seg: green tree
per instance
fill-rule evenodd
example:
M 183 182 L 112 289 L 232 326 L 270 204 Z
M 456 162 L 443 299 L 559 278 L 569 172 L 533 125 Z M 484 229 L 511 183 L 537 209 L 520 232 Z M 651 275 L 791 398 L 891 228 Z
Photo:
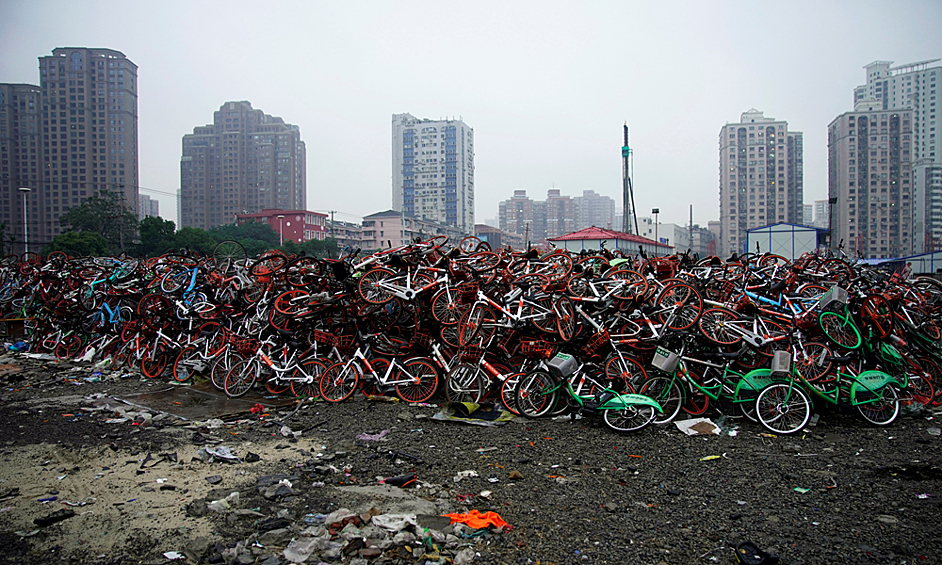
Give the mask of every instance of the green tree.
M 137 250 L 137 255 L 150 257 L 158 255 L 176 247 L 175 228 L 174 222 L 157 217 L 145 217 L 140 223 L 138 228 L 140 243 Z
M 232 240 L 240 242 L 247 239 L 262 241 L 272 245 L 277 245 L 279 241 L 278 233 L 268 224 L 260 222 L 247 222 L 241 225 L 231 224 L 213 227 L 207 233 L 217 241 Z
M 50 244 L 43 249 L 43 255 L 47 255 L 54 251 L 61 251 L 73 256 L 103 256 L 112 254 L 113 246 L 100 234 L 92 231 L 78 232 L 73 231 L 61 234 L 55 237 Z
M 173 243 L 175 248 L 182 248 L 186 247 L 192 251 L 198 251 L 207 254 L 211 254 L 217 242 L 204 230 L 197 228 L 185 227 L 175 233 Z
M 99 194 L 91 196 L 81 204 L 71 209 L 60 217 L 61 226 L 71 228 L 72 231 L 97 233 L 120 250 L 131 243 L 138 225 L 138 221 L 132 210 L 125 201 L 123 193 L 101 190 Z

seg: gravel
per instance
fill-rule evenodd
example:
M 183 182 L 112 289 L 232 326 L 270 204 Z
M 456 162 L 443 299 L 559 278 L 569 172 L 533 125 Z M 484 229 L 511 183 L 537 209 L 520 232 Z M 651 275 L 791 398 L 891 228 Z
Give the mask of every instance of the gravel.
M 942 438 L 932 434 L 940 416 L 928 412 L 902 417 L 888 429 L 868 426 L 851 411 L 824 411 L 816 425 L 796 436 L 775 438 L 750 421 L 708 413 L 724 429 L 720 435 L 686 436 L 672 424 L 618 436 L 596 419 L 514 420 L 501 426 L 484 427 L 430 419 L 439 408 L 355 399 L 335 406 L 313 402 L 282 422 L 293 408 L 212 428 L 172 418 L 155 419 L 150 426 L 133 426 L 131 421 L 108 424 L 114 413 L 91 412 L 69 419 L 59 415 L 79 411 L 86 396 L 104 391 L 111 395 L 165 384 L 134 378 L 77 385 L 61 382 L 69 367 L 17 357 L 12 362 L 24 370 L 0 376 L 0 450 L 9 462 L 23 450 L 51 444 L 64 451 L 100 448 L 124 457 L 152 452 L 179 454 L 179 461 L 161 458 L 158 468 L 192 469 L 189 489 L 178 481 L 158 488 L 155 496 L 172 496 L 182 511 L 172 525 L 180 532 L 162 540 L 146 534 L 146 516 L 128 518 L 125 541 L 105 554 L 96 553 L 63 529 L 78 517 L 54 524 L 29 537 L 31 522 L 58 509 L 38 503 L 28 484 L 0 484 L 0 563 L 170 563 L 163 553 L 175 550 L 197 562 L 285 563 L 283 550 L 316 516 L 347 507 L 369 522 L 370 512 L 431 514 L 496 511 L 513 529 L 471 537 L 452 536 L 460 541 L 410 555 L 397 543 L 378 553 L 346 543 L 351 552 L 330 559 L 314 554 L 307 563 L 443 563 L 452 561 L 488 564 L 577 563 L 734 563 L 734 546 L 747 540 L 788 563 L 940 563 L 939 502 L 942 498 Z M 196 450 L 210 444 L 263 454 L 258 462 L 229 463 L 193 461 Z M 237 491 L 241 494 L 228 511 L 206 511 L 206 504 Z M 404 489 L 378 484 L 381 479 L 415 473 L 417 481 Z M 31 508 L 20 520 L 7 507 Z M 198 524 L 208 524 L 206 535 L 190 536 Z M 301 435 L 283 435 L 283 424 Z M 195 483 L 210 491 L 197 497 Z M 261 535 L 266 547 L 251 546 Z

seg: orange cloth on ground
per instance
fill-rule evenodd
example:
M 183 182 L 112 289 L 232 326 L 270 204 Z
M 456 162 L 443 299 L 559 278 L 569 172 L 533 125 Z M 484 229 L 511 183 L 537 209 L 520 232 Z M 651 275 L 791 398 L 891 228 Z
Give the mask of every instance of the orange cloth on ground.
M 487 527 L 492 525 L 496 527 L 503 527 L 508 525 L 496 512 L 490 511 L 482 514 L 476 509 L 464 514 L 453 513 L 442 515 L 450 518 L 453 523 L 463 523 L 472 528 L 478 529 Z

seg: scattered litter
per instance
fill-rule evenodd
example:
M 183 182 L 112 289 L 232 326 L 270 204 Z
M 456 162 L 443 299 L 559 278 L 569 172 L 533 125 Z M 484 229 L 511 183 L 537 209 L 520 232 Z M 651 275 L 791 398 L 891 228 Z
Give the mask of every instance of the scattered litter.
M 30 531 L 17 531 L 14 533 L 22 538 L 31 537 L 36 535 L 41 531 L 38 529 Z
M 111 419 L 105 420 L 105 423 L 110 424 L 116 424 L 123 423 L 129 421 L 127 418 L 115 418 Z
M 296 438 L 302 435 L 302 431 L 294 431 L 287 426 L 282 426 L 280 432 L 283 437 L 291 437 Z
M 284 556 L 289 562 L 298 563 L 302 563 L 307 560 L 317 547 L 320 538 L 302 538 L 300 539 L 292 539 L 283 552 Z
M 497 450 L 499 448 L 495 447 L 489 447 L 485 448 L 478 448 L 475 453 L 483 453 Z
M 793 489 L 793 491 L 804 494 L 805 493 L 809 492 L 811 490 L 808 488 L 797 487 Z
M 717 455 L 710 455 L 708 456 L 702 457 L 698 460 L 703 461 L 707 461 L 714 460 L 722 458 L 721 457 Z
M 941 429 L 937 427 L 931 427 L 926 430 L 928 434 L 934 436 L 938 436 L 942 435 L 942 429 Z
M 239 492 L 233 492 L 224 498 L 207 503 L 208 510 L 220 512 L 230 509 L 233 504 L 237 504 L 239 500 Z
M 372 434 L 362 433 L 356 436 L 356 439 L 367 441 L 378 441 L 383 440 L 384 437 L 390 433 L 390 429 L 383 429 L 380 433 L 376 434 Z
M 689 436 L 704 435 L 719 435 L 721 431 L 719 426 L 718 426 L 708 418 L 694 418 L 675 422 L 676 427 Z
M 412 485 L 417 481 L 417 474 L 413 472 L 403 475 L 387 478 L 380 481 L 381 484 L 386 484 L 402 488 Z
M 415 514 L 380 514 L 382 515 L 373 516 L 371 520 L 372 524 L 378 527 L 391 532 L 398 532 L 404 529 L 409 525 L 418 526 L 417 519 Z
M 442 515 L 451 518 L 452 523 L 462 523 L 472 528 L 478 529 L 490 526 L 494 526 L 498 528 L 505 528 L 509 525 L 495 512 L 489 511 L 482 514 L 477 510 L 473 509 L 468 512 L 463 514 L 454 513 Z
M 922 494 L 915 495 L 917 499 L 927 499 L 931 497 L 932 496 L 926 493 L 922 493 Z
M 367 400 L 370 401 L 382 402 L 393 403 L 400 403 L 400 398 L 396 397 L 381 395 L 367 395 Z
M 176 551 L 172 551 L 166 552 L 162 555 L 167 559 L 170 560 L 175 560 L 184 559 L 185 555 L 180 553 Z
M 217 446 L 215 447 L 207 447 L 199 449 L 197 452 L 198 457 L 205 462 L 213 462 L 217 459 L 231 463 L 240 463 L 241 461 L 228 447 L 222 446 Z
M 479 404 L 467 402 L 447 402 L 442 406 L 440 411 L 432 416 L 433 420 L 457 422 L 486 427 L 491 427 L 504 425 L 514 417 L 511 412 L 499 409 L 495 406 L 491 406 L 486 409 Z
M 455 483 L 459 483 L 466 478 L 477 477 L 480 475 L 476 471 L 472 470 L 466 470 L 458 473 L 453 479 Z
M 74 511 L 70 509 L 61 509 L 43 517 L 34 519 L 32 523 L 42 528 L 70 518 L 76 515 Z
M 51 497 L 37 499 L 37 502 L 43 503 L 52 502 L 57 500 L 57 496 L 53 496 Z

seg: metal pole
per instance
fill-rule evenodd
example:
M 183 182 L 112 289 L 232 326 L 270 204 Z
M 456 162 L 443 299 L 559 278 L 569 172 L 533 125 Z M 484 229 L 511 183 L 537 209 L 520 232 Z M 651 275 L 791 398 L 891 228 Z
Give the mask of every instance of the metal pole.
M 654 215 L 655 243 L 659 243 L 658 232 L 658 220 L 659 208 L 652 209 L 652 214 Z M 655 256 L 660 248 L 658 246 L 655 246 Z
M 283 227 L 283 223 L 284 215 L 278 215 L 277 217 L 279 220 L 279 228 L 280 242 L 280 246 L 283 247 L 284 246 Z

